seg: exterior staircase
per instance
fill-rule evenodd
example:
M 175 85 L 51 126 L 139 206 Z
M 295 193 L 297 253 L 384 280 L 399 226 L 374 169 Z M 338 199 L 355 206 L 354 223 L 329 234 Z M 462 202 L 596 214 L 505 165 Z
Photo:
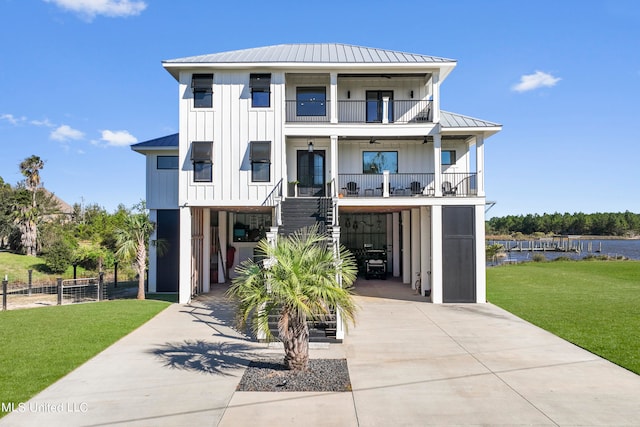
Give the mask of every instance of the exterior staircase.
M 279 228 L 279 234 L 287 236 L 301 228 L 313 226 L 317 224 L 321 233 L 330 232 L 333 221 L 333 200 L 329 197 L 293 198 L 290 197 L 281 202 L 281 212 L 282 224 Z M 326 342 L 333 343 L 342 341 L 336 339 L 336 331 L 337 323 L 335 313 L 325 320 L 308 321 L 310 342 Z M 278 335 L 277 327 L 278 317 L 276 314 L 269 317 L 269 329 L 274 336 Z

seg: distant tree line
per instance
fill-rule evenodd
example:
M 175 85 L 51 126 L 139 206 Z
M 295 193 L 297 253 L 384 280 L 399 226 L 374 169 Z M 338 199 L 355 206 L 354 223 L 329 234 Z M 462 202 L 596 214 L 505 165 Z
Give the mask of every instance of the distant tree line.
M 512 234 L 516 233 L 529 234 L 539 233 L 563 235 L 589 235 L 612 236 L 635 236 L 640 235 L 640 215 L 627 211 L 623 213 L 598 213 L 588 214 L 580 213 L 531 214 L 514 216 L 494 217 L 486 222 L 486 231 L 488 235 Z

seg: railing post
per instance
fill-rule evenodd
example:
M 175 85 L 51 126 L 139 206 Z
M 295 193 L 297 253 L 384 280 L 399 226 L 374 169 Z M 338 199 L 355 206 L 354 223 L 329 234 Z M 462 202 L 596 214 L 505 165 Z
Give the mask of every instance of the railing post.
M 2 283 L 3 296 L 2 299 L 2 310 L 5 311 L 7 310 L 7 299 L 8 279 L 8 275 L 5 275 L 5 277 Z
M 389 113 L 388 115 L 389 109 L 389 97 L 383 97 L 382 122 L 384 124 L 388 124 L 389 122 Z
M 389 189 L 390 177 L 390 173 L 388 170 L 384 170 L 383 173 L 383 181 L 382 196 L 386 198 L 390 197 Z
M 77 264 L 75 263 L 73 263 L 73 279 L 76 280 L 77 278 Z
M 117 288 L 118 284 L 118 263 L 116 260 L 114 263 L 114 288 Z
M 62 278 L 57 278 L 57 292 L 58 296 L 57 301 L 57 305 L 62 305 L 63 293 L 63 291 Z
M 98 295 L 97 296 L 98 301 L 101 301 L 102 299 L 102 293 L 104 281 L 104 272 L 100 272 L 99 275 L 98 285 L 97 290 Z
M 31 296 L 32 294 L 32 275 L 33 271 L 32 269 L 28 269 L 28 296 Z

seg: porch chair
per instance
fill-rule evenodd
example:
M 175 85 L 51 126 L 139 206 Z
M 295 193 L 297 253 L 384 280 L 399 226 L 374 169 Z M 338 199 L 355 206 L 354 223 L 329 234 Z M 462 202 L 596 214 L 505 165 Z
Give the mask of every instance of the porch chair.
M 418 195 L 422 193 L 423 189 L 423 188 L 420 182 L 414 181 L 410 183 L 410 187 L 409 188 L 411 192 L 412 195 Z
M 452 184 L 448 181 L 444 181 L 442 184 L 443 195 L 448 196 L 446 195 L 450 195 L 455 196 L 457 192 L 457 186 L 452 186 Z
M 359 193 L 359 188 L 355 182 L 348 182 L 345 187 L 347 197 L 348 196 L 357 196 Z

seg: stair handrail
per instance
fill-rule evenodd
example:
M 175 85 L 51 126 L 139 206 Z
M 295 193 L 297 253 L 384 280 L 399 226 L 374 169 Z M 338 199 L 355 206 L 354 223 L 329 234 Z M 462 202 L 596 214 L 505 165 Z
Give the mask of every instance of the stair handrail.
M 282 194 L 282 177 L 275 185 L 269 194 L 263 202 L 261 206 L 276 206 L 279 202 L 279 197 L 281 200 Z

